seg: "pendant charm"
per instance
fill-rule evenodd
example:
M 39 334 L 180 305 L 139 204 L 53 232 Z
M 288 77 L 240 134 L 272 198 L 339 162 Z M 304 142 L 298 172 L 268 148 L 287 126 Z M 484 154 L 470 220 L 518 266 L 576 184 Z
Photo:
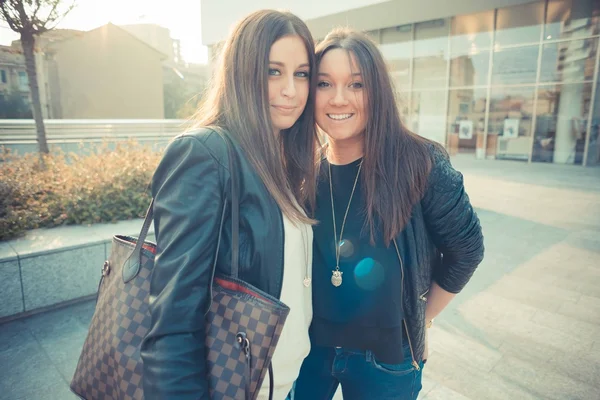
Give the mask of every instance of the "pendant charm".
M 331 282 L 333 286 L 338 287 L 342 284 L 342 274 L 344 273 L 338 270 L 334 270 L 332 271 L 333 273 L 331 278 Z
M 307 288 L 310 286 L 311 282 L 311 278 L 307 277 L 305 277 L 303 281 L 304 286 Z

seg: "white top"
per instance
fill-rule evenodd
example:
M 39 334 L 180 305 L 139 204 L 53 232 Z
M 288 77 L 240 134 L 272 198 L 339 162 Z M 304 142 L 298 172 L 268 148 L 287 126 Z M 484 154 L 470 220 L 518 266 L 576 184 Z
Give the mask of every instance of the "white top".
M 312 279 L 312 243 L 313 237 L 312 226 L 301 223 L 294 224 L 283 214 L 284 230 L 284 269 L 282 289 L 280 300 L 291 309 L 285 323 L 277 346 L 272 359 L 272 364 L 274 372 L 274 399 L 281 400 L 285 399 L 298 375 L 303 361 L 310 351 L 310 342 L 308 331 L 312 318 L 312 283 L 307 289 L 303 282 L 307 274 Z M 268 400 L 269 388 L 269 378 L 267 373 L 257 400 Z

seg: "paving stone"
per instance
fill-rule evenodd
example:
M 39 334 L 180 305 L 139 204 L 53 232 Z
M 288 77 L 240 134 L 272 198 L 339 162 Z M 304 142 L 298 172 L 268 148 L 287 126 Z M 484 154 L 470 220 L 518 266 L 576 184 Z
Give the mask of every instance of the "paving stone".
M 503 278 L 495 285 L 489 289 L 488 293 L 494 294 L 500 297 L 519 302 L 524 305 L 527 305 L 549 311 L 556 311 L 566 302 L 576 303 L 581 295 L 574 291 L 566 290 L 537 283 L 527 279 L 523 279 L 510 275 L 508 275 Z
M 505 381 L 502 377 L 493 373 L 481 371 L 476 368 L 471 367 L 468 363 L 459 363 L 451 357 L 436 353 L 433 353 L 428 362 L 429 375 L 443 386 L 467 398 L 477 400 L 481 399 L 490 400 L 505 400 L 509 399 L 530 400 L 542 400 L 535 393 L 520 385 Z
M 600 324 L 596 324 L 555 313 L 548 312 L 543 310 L 538 310 L 532 319 L 532 322 L 570 335 L 582 341 L 591 343 L 595 339 L 600 337 Z
M 489 291 L 485 291 L 477 295 L 460 306 L 460 312 L 471 320 L 476 324 L 487 321 L 492 321 L 497 323 L 516 324 L 523 323 L 531 320 L 538 309 L 530 305 L 522 304 L 518 301 L 502 297 Z
M 439 386 L 439 384 L 434 380 L 429 377 L 427 373 L 427 365 L 423 368 L 422 379 L 422 388 L 419 395 L 419 398 L 423 398 L 435 388 Z
M 419 399 L 424 400 L 469 400 L 471 399 L 445 386 L 438 385 L 422 397 L 423 398 L 419 397 Z
M 545 365 L 531 364 L 514 357 L 509 356 L 503 358 L 496 366 L 492 372 L 496 374 L 507 381 L 518 381 L 520 386 L 526 387 L 529 391 L 533 391 L 539 398 L 547 399 L 562 400 L 567 398 L 571 400 L 588 400 L 593 398 L 598 394 L 597 389 L 578 380 L 575 380 L 563 374 L 558 374 L 548 370 Z
M 58 371 L 53 365 L 51 360 L 36 340 L 27 340 L 25 341 L 13 341 L 10 348 L 0 353 L 0 364 L 2 367 L 2 372 L 0 380 L 0 395 L 2 399 L 15 399 L 19 398 L 28 399 L 42 398 L 49 399 L 43 391 L 44 388 L 57 386 L 58 382 L 63 386 L 67 385 Z
M 560 307 L 557 311 L 560 314 L 580 320 L 595 324 L 600 324 L 600 298 L 596 298 L 591 296 L 582 296 L 576 304 L 567 302 Z
M 497 362 L 502 358 L 502 354 L 497 350 L 487 347 L 476 341 L 472 340 L 466 336 L 462 336 L 450 333 L 442 329 L 432 327 L 429 332 L 429 341 L 430 351 L 440 353 L 455 360 L 457 364 L 467 363 L 473 367 L 483 371 L 491 371 Z

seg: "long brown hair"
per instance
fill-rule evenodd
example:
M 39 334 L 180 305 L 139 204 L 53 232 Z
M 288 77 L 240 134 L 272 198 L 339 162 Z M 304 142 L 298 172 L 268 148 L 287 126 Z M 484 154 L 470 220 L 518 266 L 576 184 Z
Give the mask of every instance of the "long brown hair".
M 366 97 L 367 120 L 364 137 L 365 138 L 361 177 L 366 204 L 366 226 L 370 231 L 372 241 L 378 221 L 382 228 L 384 240 L 387 246 L 406 225 L 411 217 L 413 206 L 422 199 L 432 165 L 431 153 L 427 146 L 436 145 L 430 141 L 413 133 L 403 125 L 399 112 L 394 87 L 382 55 L 377 46 L 366 34 L 346 28 L 338 28 L 329 33 L 316 47 L 317 64 L 329 50 L 342 49 L 354 56 L 362 75 Z
M 272 10 L 261 10 L 248 15 L 235 26 L 224 43 L 211 85 L 203 102 L 196 114 L 197 126 L 217 125 L 226 128 L 243 148 L 249 160 L 283 213 L 292 220 L 313 223 L 311 219 L 305 216 L 297 205 L 312 208 L 315 200 L 315 169 L 314 156 L 317 138 L 314 120 L 314 95 L 316 75 L 316 63 L 314 53 L 314 42 L 309 30 L 303 21 L 291 13 Z M 308 54 L 310 71 L 310 91 L 304 111 L 292 127 L 282 131 L 278 136 L 273 133 L 268 97 L 268 77 L 270 48 L 278 39 L 294 34 L 303 40 Z

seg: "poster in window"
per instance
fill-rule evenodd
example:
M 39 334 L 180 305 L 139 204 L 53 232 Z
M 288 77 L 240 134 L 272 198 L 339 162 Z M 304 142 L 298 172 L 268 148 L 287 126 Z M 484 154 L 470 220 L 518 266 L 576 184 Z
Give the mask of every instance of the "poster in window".
M 459 139 L 464 139 L 468 140 L 473 138 L 473 121 L 471 120 L 461 120 L 459 124 Z
M 519 135 L 519 125 L 520 119 L 508 118 L 504 120 L 504 125 L 503 136 L 506 138 L 517 138 Z

